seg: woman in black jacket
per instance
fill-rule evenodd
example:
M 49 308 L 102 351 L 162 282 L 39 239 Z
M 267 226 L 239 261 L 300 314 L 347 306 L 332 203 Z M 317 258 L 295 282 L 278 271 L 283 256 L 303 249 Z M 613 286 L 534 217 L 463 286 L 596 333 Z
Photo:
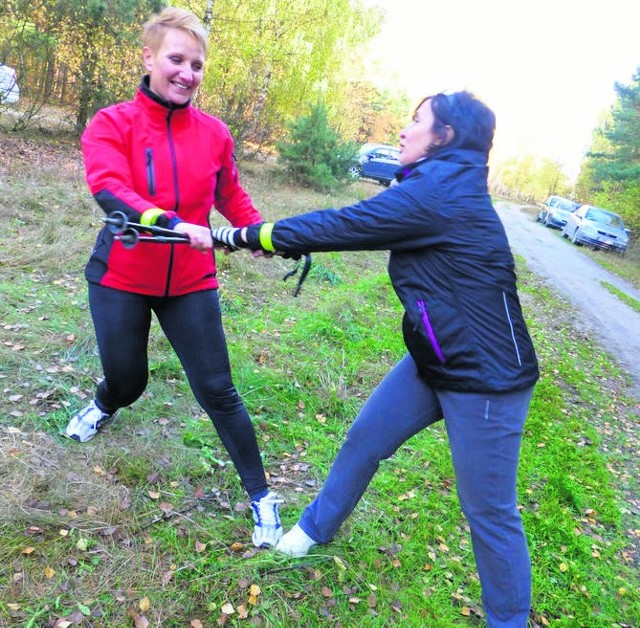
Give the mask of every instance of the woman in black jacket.
M 291 556 L 304 556 L 314 544 L 329 542 L 358 502 L 382 460 L 392 455 L 407 439 L 428 426 L 444 418 L 450 444 L 461 507 L 469 523 L 489 627 L 525 628 L 530 607 L 531 571 L 527 544 L 517 506 L 516 477 L 523 428 L 538 371 L 536 356 L 519 304 L 513 258 L 503 226 L 491 203 L 487 185 L 487 161 L 496 124 L 493 112 L 467 91 L 428 97 L 415 110 L 412 122 L 401 132 L 399 182 L 375 197 L 341 209 L 327 209 L 243 229 L 220 228 L 213 231 L 214 238 L 232 248 L 244 247 L 294 255 L 312 251 L 390 249 L 389 276 L 405 309 L 402 328 L 408 352 L 373 392 L 351 427 L 322 489 L 290 532 L 282 537 L 275 549 Z

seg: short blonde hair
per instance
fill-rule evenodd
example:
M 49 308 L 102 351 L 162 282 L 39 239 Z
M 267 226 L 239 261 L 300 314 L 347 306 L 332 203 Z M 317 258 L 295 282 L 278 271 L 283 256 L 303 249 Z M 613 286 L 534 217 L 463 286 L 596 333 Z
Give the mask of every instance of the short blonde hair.
M 184 9 L 176 7 L 167 7 L 159 13 L 153 16 L 144 24 L 142 35 L 143 44 L 155 53 L 160 47 L 168 29 L 174 28 L 182 30 L 189 34 L 201 44 L 206 55 L 208 48 L 208 34 L 201 22 L 194 14 Z

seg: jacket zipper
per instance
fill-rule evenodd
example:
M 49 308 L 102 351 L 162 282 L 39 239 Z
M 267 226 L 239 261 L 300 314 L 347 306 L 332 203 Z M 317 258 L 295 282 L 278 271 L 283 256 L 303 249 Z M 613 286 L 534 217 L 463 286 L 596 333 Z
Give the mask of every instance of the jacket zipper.
M 154 169 L 153 151 L 151 147 L 147 147 L 145 151 L 145 157 L 147 177 L 148 188 L 150 196 L 154 196 L 156 192 L 155 174 Z
M 171 120 L 173 113 L 173 109 L 170 109 L 167 118 L 167 132 L 169 143 L 174 179 L 175 198 L 176 198 L 173 211 L 177 212 L 179 205 L 179 192 L 177 166 L 177 162 L 175 154 L 175 149 L 171 129 Z M 165 296 L 169 296 L 170 284 L 174 259 L 175 245 L 171 243 L 169 263 L 165 290 Z
M 446 363 L 446 360 L 439 345 L 428 315 L 426 304 L 422 299 L 416 302 L 421 315 L 422 322 L 431 344 L 434 351 L 439 360 L 442 364 Z
M 515 335 L 514 328 L 510 313 L 508 307 L 506 294 L 503 290 L 502 294 L 503 296 L 503 302 L 505 310 L 506 317 L 509 324 L 513 343 L 517 358 L 519 366 L 522 366 L 522 361 L 517 341 Z

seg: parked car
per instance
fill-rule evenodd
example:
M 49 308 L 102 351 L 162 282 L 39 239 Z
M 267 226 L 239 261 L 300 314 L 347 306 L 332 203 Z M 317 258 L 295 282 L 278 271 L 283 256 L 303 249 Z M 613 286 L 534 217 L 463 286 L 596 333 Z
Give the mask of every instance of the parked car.
M 621 217 L 613 212 L 590 205 L 583 205 L 568 215 L 566 224 L 563 229 L 562 234 L 563 238 L 570 238 L 575 245 L 587 245 L 595 249 L 612 250 L 622 254 L 626 251 L 629 241 L 629 234 Z
M 14 104 L 18 102 L 20 93 L 15 70 L 11 67 L 0 62 L 0 104 Z
M 540 222 L 549 228 L 555 228 L 562 229 L 567 222 L 567 218 L 568 214 L 576 210 L 581 204 L 562 197 L 553 195 L 548 197 L 544 202 L 536 217 L 536 221 Z
M 399 158 L 400 152 L 398 148 L 387 145 L 369 145 L 365 144 L 361 150 L 358 157 L 350 169 L 350 174 L 355 178 L 365 178 L 374 180 L 384 185 L 388 186 L 395 179 L 395 175 L 400 166 Z

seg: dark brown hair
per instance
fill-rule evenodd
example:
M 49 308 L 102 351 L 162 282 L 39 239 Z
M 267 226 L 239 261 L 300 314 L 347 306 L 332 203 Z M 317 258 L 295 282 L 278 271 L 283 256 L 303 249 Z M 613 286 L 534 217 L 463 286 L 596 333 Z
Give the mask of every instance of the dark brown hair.
M 429 100 L 434 117 L 433 132 L 439 136 L 443 144 L 434 149 L 432 153 L 445 147 L 453 147 L 479 151 L 488 154 L 492 146 L 496 120 L 493 111 L 468 91 L 461 91 L 448 94 L 440 93 L 424 98 L 416 109 Z M 453 130 L 453 138 L 445 143 L 448 127 Z

